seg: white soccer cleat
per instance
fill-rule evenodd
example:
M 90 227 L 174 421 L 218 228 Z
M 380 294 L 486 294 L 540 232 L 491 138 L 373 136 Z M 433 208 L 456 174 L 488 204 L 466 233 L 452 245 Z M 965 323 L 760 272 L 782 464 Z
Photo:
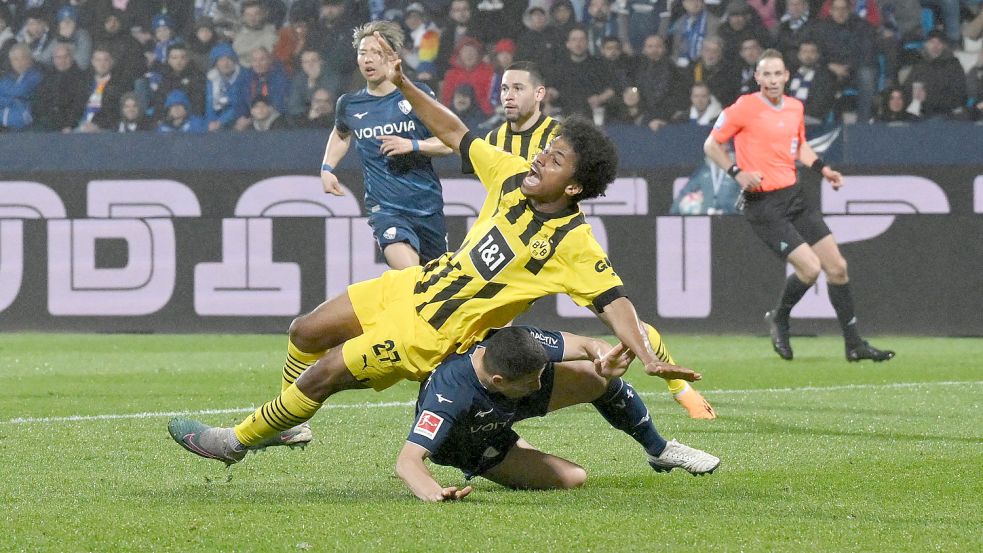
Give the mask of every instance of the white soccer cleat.
M 685 470 L 694 475 L 710 474 L 720 465 L 720 459 L 703 451 L 681 444 L 674 439 L 668 442 L 662 453 L 658 456 L 648 455 L 648 462 L 653 469 L 659 472 L 668 472 L 677 467 Z

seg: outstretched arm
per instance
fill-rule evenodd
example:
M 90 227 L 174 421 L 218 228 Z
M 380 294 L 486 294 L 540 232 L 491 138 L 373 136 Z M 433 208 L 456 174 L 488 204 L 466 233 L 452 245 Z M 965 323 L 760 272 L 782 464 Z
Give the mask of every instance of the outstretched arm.
M 647 374 L 668 379 L 680 379 L 688 381 L 697 381 L 703 377 L 699 374 L 689 369 L 666 363 L 658 359 L 651 346 L 633 305 L 627 297 L 620 297 L 605 306 L 602 312 L 597 315 L 608 325 L 623 344 L 634 353 L 644 365 L 644 369 Z
M 435 502 L 462 499 L 470 493 L 473 489 L 470 485 L 460 489 L 456 487 L 443 487 L 435 480 L 424 462 L 429 453 L 426 449 L 416 444 L 406 441 L 398 456 L 396 466 L 397 475 L 402 479 L 414 494 L 421 500 Z
M 401 68 L 401 61 L 398 55 L 377 32 L 375 36 L 379 43 L 384 56 L 391 66 L 387 78 L 397 87 L 412 106 L 417 116 L 430 130 L 433 135 L 456 153 L 459 149 L 460 143 L 468 129 L 460 119 L 446 107 L 439 103 L 436 99 L 417 87 L 410 80 L 405 78 Z
M 452 149 L 446 146 L 436 137 L 416 141 L 407 138 L 391 135 L 385 135 L 379 137 L 381 144 L 380 148 L 382 153 L 388 157 L 407 154 L 417 150 L 424 155 L 431 157 L 442 157 L 453 153 Z

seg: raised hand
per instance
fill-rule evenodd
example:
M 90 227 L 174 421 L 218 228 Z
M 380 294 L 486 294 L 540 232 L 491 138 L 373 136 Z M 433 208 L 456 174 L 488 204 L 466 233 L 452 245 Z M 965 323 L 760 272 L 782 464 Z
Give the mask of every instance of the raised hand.
M 379 32 L 375 32 L 373 36 L 378 42 L 379 47 L 382 53 L 382 57 L 388 68 L 386 78 L 398 88 L 402 86 L 405 78 L 401 66 L 401 60 L 398 55 L 390 46 L 387 41 L 383 38 Z

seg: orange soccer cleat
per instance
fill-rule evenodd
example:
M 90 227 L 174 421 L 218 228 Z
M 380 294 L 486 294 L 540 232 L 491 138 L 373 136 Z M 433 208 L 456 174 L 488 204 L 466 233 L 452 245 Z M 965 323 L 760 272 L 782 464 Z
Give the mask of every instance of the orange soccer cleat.
M 714 409 L 694 387 L 687 385 L 684 389 L 673 396 L 676 402 L 688 411 L 690 418 L 699 419 L 715 419 L 717 416 Z

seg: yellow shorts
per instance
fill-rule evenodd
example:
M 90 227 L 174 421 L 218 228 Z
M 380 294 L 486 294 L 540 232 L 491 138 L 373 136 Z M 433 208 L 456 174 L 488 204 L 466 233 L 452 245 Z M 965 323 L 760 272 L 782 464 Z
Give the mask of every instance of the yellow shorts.
M 389 270 L 377 278 L 348 286 L 348 294 L 364 333 L 343 343 L 342 352 L 346 365 L 355 378 L 370 385 L 379 392 L 402 380 L 423 381 L 450 352 L 457 346 L 418 316 L 411 293 L 422 268 L 412 267 L 401 271 Z

